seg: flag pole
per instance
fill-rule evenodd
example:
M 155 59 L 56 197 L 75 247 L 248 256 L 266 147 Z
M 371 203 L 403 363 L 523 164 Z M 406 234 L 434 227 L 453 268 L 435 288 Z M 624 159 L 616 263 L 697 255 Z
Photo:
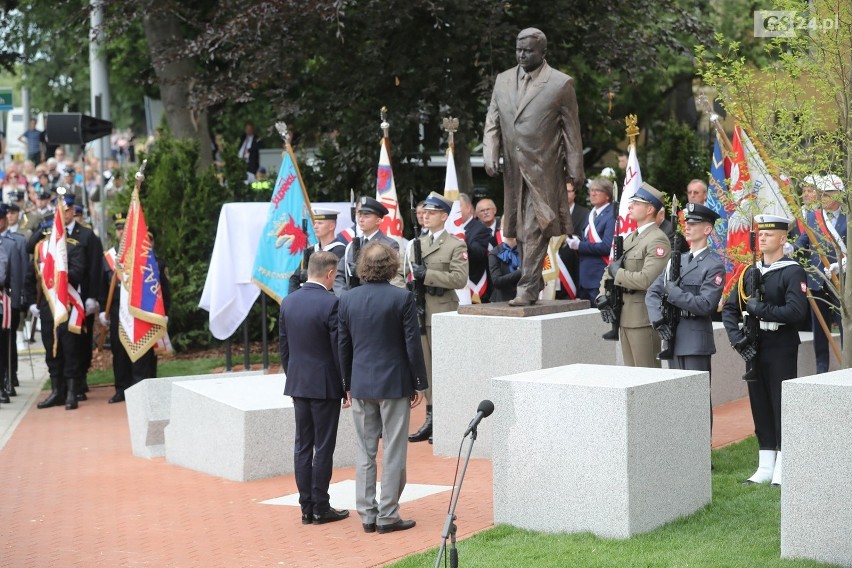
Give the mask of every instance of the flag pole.
M 771 160 L 762 144 L 746 121 L 742 120 L 742 116 L 732 111 L 735 120 L 746 134 L 763 162 L 769 170 L 770 174 L 776 182 L 783 197 L 793 213 L 799 217 L 802 217 L 802 208 L 783 187 L 787 185 L 781 178 L 779 171 Z M 722 126 L 719 115 L 715 113 L 706 96 L 701 95 L 698 101 L 709 114 L 710 121 L 726 152 L 733 156 L 733 147 Z M 807 296 L 811 309 L 816 316 L 821 327 L 837 360 L 842 362 L 842 354 L 833 337 L 828 326 L 813 297 L 809 290 Z M 811 243 L 819 243 L 813 231 L 805 222 L 802 226 Z M 821 262 L 826 269 L 831 266 L 822 250 L 818 251 Z M 832 273 L 830 280 L 839 292 L 840 288 L 839 276 Z
M 445 117 L 442 122 L 442 128 L 448 133 L 448 146 L 446 154 L 449 168 L 449 160 L 454 160 L 454 135 L 459 126 L 459 120 L 457 118 L 451 117 Z M 444 196 L 450 200 L 455 201 L 459 199 L 459 191 L 458 187 L 453 189 L 445 189 Z

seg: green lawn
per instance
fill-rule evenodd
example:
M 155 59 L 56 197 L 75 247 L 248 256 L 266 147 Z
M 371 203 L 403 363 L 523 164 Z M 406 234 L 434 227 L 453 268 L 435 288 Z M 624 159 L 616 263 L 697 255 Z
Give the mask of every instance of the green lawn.
M 163 377 L 206 374 L 219 367 L 225 367 L 225 357 L 216 357 L 214 358 L 182 359 L 177 359 L 166 361 L 160 361 L 158 365 L 158 376 Z M 89 386 L 104 385 L 112 385 L 114 381 L 112 369 L 99 371 L 93 371 L 88 374 L 88 382 Z M 239 358 L 232 356 L 232 369 L 236 371 L 244 370 L 243 359 L 241 355 Z M 270 368 L 277 370 L 279 363 L 278 353 L 270 353 Z M 262 363 L 262 357 L 258 354 L 253 354 L 249 357 L 252 363 Z M 45 388 L 49 389 L 49 382 Z
M 553 535 L 515 529 L 504 525 L 485 531 L 458 543 L 459 565 L 466 568 L 475 567 L 627 567 L 794 567 L 827 566 L 816 562 L 780 560 L 780 491 L 767 485 L 743 487 L 739 483 L 751 474 L 756 466 L 757 450 L 754 437 L 744 442 L 713 452 L 713 499 L 710 505 L 688 518 L 676 521 L 652 532 L 624 540 L 606 540 L 589 534 Z M 399 568 L 434 566 L 437 548 L 426 553 L 409 557 L 392 566 Z M 463 527 L 464 515 L 463 510 L 457 523 Z M 435 534 L 436 545 L 440 540 L 440 534 Z

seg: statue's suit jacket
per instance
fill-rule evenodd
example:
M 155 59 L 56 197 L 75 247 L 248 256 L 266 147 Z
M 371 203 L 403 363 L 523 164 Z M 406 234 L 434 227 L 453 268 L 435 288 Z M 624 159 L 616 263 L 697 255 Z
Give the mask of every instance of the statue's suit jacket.
M 521 219 L 521 187 L 526 184 L 534 202 L 535 220 L 547 238 L 573 232 L 565 187 L 566 175 L 573 178 L 577 188 L 584 182 L 583 157 L 576 98 L 572 78 L 552 68 L 545 61 L 538 76 L 527 88 L 523 97 L 518 101 L 519 75 L 520 67 L 516 66 L 498 75 L 487 114 L 484 132 L 484 157 L 487 163 L 497 163 L 502 149 L 504 185 L 504 236 L 524 239 L 524 226 L 535 226 Z

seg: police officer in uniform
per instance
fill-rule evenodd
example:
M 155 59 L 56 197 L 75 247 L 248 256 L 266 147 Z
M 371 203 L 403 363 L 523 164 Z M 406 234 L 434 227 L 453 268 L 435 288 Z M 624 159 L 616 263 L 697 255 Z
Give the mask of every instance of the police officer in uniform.
M 688 203 L 685 212 L 685 235 L 690 247 L 690 252 L 681 254 L 681 271 L 678 281 L 671 281 L 669 274 L 670 265 L 653 283 L 646 294 L 645 302 L 652 325 L 662 340 L 669 342 L 674 341 L 674 355 L 669 368 L 691 370 L 710 371 L 711 357 L 716 350 L 713 335 L 711 315 L 716 311 L 724 288 L 725 270 L 724 264 L 720 257 L 708 247 L 708 239 L 719 216 L 715 211 L 703 205 Z M 663 319 L 663 300 L 679 311 L 680 320 L 675 330 L 671 329 Z
M 6 394 L 12 396 L 16 395 L 15 387 L 19 385 L 17 373 L 18 365 L 17 334 L 23 302 L 25 279 L 29 261 L 26 251 L 26 244 L 24 236 L 16 232 L 9 226 L 8 213 L 11 209 L 4 204 L 0 204 L 0 243 L 8 260 L 6 268 L 6 276 L 3 282 L 4 290 L 8 293 L 11 306 L 10 322 L 10 328 L 0 330 L 0 363 L 9 375 L 11 388 Z M 4 400 L 6 396 L 0 395 Z
M 426 404 L 426 418 L 424 424 L 408 438 L 410 442 L 431 441 L 432 433 L 432 400 L 431 395 L 432 375 L 431 320 L 433 314 L 454 311 L 458 309 L 458 298 L 455 290 L 465 287 L 469 277 L 468 251 L 464 241 L 447 233 L 444 227 L 452 207 L 452 202 L 433 191 L 423 202 L 423 227 L 429 232 L 419 237 L 422 254 L 422 264 L 414 263 L 413 246 L 409 247 L 400 270 L 401 276 L 405 279 L 409 274 L 415 279 L 423 281 L 426 291 L 426 333 L 421 336 L 429 386 L 425 392 Z
M 595 304 L 601 311 L 605 322 L 615 321 L 614 309 L 605 293 L 606 281 L 614 279 L 614 284 L 623 290 L 623 303 L 620 320 L 620 338 L 624 364 L 630 366 L 660 368 L 660 362 L 656 357 L 660 349 L 660 338 L 652 328 L 645 302 L 646 291 L 663 271 L 670 256 L 670 244 L 666 234 L 656 225 L 657 212 L 664 207 L 663 194 L 645 182 L 632 196 L 629 208 L 629 216 L 638 226 L 624 241 L 624 253 L 621 259 L 612 261 L 604 272 Z
M 398 252 L 399 246 L 397 241 L 383 234 L 379 228 L 382 218 L 390 212 L 382 203 L 373 198 L 365 196 L 360 198 L 357 205 L 357 222 L 362 236 L 356 236 L 346 247 L 344 254 L 339 263 L 334 285 L 334 293 L 339 297 L 346 291 L 359 284 L 356 271 L 357 255 L 355 248 L 359 250 L 369 242 L 376 241 L 384 242 Z M 390 283 L 402 287 L 402 280 L 396 280 Z M 358 245 L 354 245 L 357 240 Z
M 771 215 L 759 215 L 755 217 L 759 234 L 759 248 L 763 258 L 743 271 L 737 286 L 730 295 L 723 309 L 723 321 L 731 344 L 747 363 L 753 363 L 754 380 L 748 382 L 749 396 L 759 449 L 759 464 L 757 470 L 745 483 L 771 483 L 776 486 L 781 484 L 781 403 L 782 381 L 796 377 L 799 340 L 797 325 L 807 316 L 807 279 L 804 268 L 783 254 L 783 246 L 791 220 Z M 744 332 L 744 316 L 756 318 L 759 322 L 759 329 L 756 343 L 751 342 Z M 752 290 L 754 271 L 759 271 L 760 288 Z
M 307 281 L 307 268 L 310 256 L 314 252 L 324 251 L 334 253 L 339 259 L 343 257 L 346 247 L 346 243 L 336 237 L 336 228 L 338 211 L 331 209 L 313 209 L 312 213 L 313 221 L 313 230 L 319 242 L 305 251 L 304 260 L 304 269 L 295 271 L 290 279 L 288 293 L 292 293 Z

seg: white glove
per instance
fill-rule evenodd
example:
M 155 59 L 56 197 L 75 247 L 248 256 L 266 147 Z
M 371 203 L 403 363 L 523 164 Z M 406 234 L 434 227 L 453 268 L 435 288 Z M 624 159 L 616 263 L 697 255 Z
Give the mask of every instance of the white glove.
M 580 242 L 580 240 L 577 236 L 573 236 L 567 240 L 567 243 L 569 247 L 573 250 L 578 250 Z
M 91 298 L 87 298 L 85 301 L 85 314 L 88 316 L 97 313 L 99 310 L 99 305 L 97 301 Z
M 100 312 L 98 318 L 100 322 L 103 327 L 109 327 L 109 320 L 108 320 L 106 312 Z
M 784 255 L 790 255 L 794 252 L 794 248 L 792 244 L 788 242 L 785 242 L 782 247 L 782 251 Z
M 40 312 L 38 307 L 36 304 L 32 304 L 29 308 L 29 312 L 30 312 L 33 318 L 37 318 L 40 316 Z
M 845 273 L 846 265 L 846 258 L 844 257 L 839 265 L 837 262 L 831 264 L 823 269 L 825 274 L 828 279 L 831 279 L 833 275 L 839 274 L 840 267 Z

